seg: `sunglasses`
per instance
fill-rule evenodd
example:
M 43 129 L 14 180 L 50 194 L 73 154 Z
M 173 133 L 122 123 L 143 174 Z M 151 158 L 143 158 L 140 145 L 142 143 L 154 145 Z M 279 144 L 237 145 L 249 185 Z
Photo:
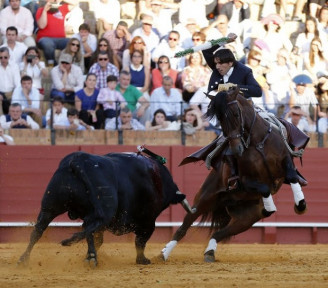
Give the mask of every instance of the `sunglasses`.
M 102 61 L 108 61 L 108 58 L 100 58 L 97 60 Z
M 105 44 L 100 44 L 97 46 L 102 47 L 107 47 L 109 45 Z
M 72 46 L 80 47 L 80 44 L 76 43 L 71 43 L 71 47 Z
M 158 62 L 160 64 L 166 63 L 165 64 L 169 63 L 170 62 L 163 60 Z
M 178 41 L 178 39 L 176 38 L 169 37 L 169 40 L 176 41 Z
M 8 56 L 2 56 L 1 55 L 0 60 L 4 59 L 8 59 Z
M 135 41 L 132 43 L 137 44 L 143 44 L 143 42 L 141 41 Z
M 192 38 L 192 41 L 195 41 L 198 42 L 202 40 L 199 38 Z
M 63 61 L 61 61 L 61 64 L 65 64 L 66 65 L 70 64 L 70 63 Z
M 140 55 L 134 55 L 131 57 L 138 58 L 142 58 L 142 56 Z

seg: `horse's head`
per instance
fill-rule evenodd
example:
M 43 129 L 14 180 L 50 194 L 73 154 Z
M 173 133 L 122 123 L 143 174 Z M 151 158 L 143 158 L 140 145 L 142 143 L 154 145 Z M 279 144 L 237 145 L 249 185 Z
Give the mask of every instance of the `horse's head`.
M 228 90 L 219 92 L 216 96 L 209 96 L 211 100 L 206 116 L 211 119 L 215 116 L 220 122 L 224 136 L 228 139 L 230 147 L 234 155 L 241 156 L 244 151 L 245 146 L 248 147 L 244 140 L 244 119 L 243 110 L 242 106 L 245 104 L 250 105 L 240 92 L 238 87 L 232 87 Z

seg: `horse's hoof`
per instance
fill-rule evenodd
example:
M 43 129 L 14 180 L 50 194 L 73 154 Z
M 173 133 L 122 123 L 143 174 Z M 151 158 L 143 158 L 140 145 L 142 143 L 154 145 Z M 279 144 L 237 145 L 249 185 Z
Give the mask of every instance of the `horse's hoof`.
M 61 245 L 64 246 L 70 246 L 71 245 L 71 241 L 67 240 L 63 240 L 62 242 L 61 240 Z
M 18 267 L 27 267 L 29 263 L 29 262 L 26 258 L 22 258 L 22 256 L 18 261 L 16 265 Z
M 215 257 L 214 250 L 211 250 L 207 251 L 204 255 L 204 262 L 210 263 L 214 263 L 215 261 Z
M 262 214 L 264 217 L 268 217 L 272 215 L 275 211 L 267 211 L 267 210 L 263 208 L 262 210 Z
M 298 205 L 295 204 L 294 206 L 294 210 L 296 214 L 300 215 L 304 214 L 307 210 L 307 207 L 305 199 L 304 199 L 300 201 Z
M 136 263 L 136 264 L 147 265 L 151 264 L 151 261 L 145 257 L 139 258 L 137 256 Z

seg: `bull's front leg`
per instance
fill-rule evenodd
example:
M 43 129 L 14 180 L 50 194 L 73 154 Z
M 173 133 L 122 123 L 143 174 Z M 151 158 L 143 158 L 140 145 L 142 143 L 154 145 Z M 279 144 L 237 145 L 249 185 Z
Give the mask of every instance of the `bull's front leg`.
M 85 261 L 91 268 L 95 268 L 97 265 L 98 264 L 97 259 L 97 254 L 94 241 L 94 235 L 92 234 L 87 237 L 86 238 L 88 246 L 88 251 L 86 256 Z

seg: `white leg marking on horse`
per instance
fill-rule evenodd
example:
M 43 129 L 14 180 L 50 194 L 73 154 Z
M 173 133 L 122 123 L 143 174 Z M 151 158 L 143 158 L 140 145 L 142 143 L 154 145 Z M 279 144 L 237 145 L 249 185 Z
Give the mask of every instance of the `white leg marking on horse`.
M 269 197 L 266 198 L 262 197 L 265 210 L 269 212 L 277 211 L 277 209 L 273 201 L 273 199 L 270 193 Z
M 292 183 L 290 184 L 293 192 L 294 200 L 296 205 L 298 205 L 300 201 L 304 199 L 304 195 L 302 191 L 302 189 L 299 183 L 295 183 L 295 184 Z
M 216 240 L 212 238 L 213 239 L 210 239 L 209 243 L 204 253 L 204 254 L 209 251 L 212 250 L 216 251 L 217 246 L 217 242 Z
M 164 258 L 165 262 L 167 260 L 170 254 L 174 248 L 177 244 L 177 241 L 175 240 L 173 240 L 166 244 L 166 245 L 162 250 L 162 254 Z

